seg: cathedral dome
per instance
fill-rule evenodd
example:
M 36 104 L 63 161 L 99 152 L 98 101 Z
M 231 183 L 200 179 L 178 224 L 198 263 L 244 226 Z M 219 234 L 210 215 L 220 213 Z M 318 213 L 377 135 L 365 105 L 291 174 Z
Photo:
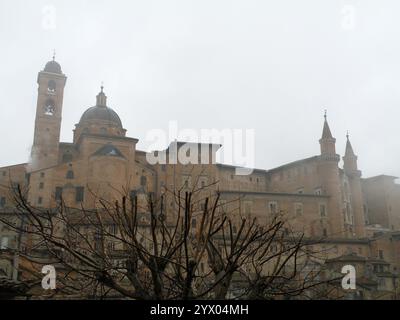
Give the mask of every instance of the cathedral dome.
M 79 123 L 80 125 L 84 125 L 84 123 L 91 122 L 91 123 L 96 122 L 107 122 L 109 125 L 117 127 L 122 129 L 122 123 L 117 113 L 112 109 L 107 106 L 107 98 L 103 90 L 103 85 L 101 88 L 101 92 L 97 95 L 96 100 L 96 106 L 90 108 L 85 111 L 82 116 Z
M 47 63 L 44 69 L 45 73 L 46 72 L 57 74 L 62 74 L 62 72 L 60 64 L 54 60 L 52 60 Z
M 95 106 L 86 110 L 83 114 L 81 118 L 79 123 L 82 124 L 85 122 L 92 122 L 100 120 L 101 121 L 106 121 L 120 128 L 122 128 L 122 123 L 119 116 L 118 115 L 114 110 L 108 107 L 104 106 Z

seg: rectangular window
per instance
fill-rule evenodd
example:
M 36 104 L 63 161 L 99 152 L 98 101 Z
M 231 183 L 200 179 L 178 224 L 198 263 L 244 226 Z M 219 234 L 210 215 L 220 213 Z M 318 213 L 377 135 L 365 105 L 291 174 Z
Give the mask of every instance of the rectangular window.
M 192 187 L 192 181 L 190 176 L 189 175 L 185 175 L 183 176 L 182 177 L 182 186 L 187 189 L 191 189 Z
M 320 216 L 322 217 L 326 217 L 327 216 L 327 212 L 326 205 L 324 204 L 320 204 L 319 207 Z
M 302 216 L 303 214 L 303 203 L 295 203 L 295 212 L 296 216 Z
M 269 213 L 272 214 L 277 214 L 278 212 L 278 203 L 276 201 L 272 201 L 268 203 Z
M 12 182 L 11 187 L 14 192 L 18 192 L 20 188 L 20 184 L 15 182 Z
M 41 205 L 43 201 L 43 199 L 44 198 L 40 197 L 38 199 L 38 205 Z
M 68 162 L 72 162 L 73 159 L 72 154 L 64 154 L 62 160 L 64 163 Z
M 44 188 L 44 184 L 42 181 L 39 185 L 39 189 L 43 189 Z
M 321 188 L 317 188 L 316 190 L 315 188 L 314 194 L 317 195 L 322 195 L 322 189 Z
M 0 200 L 0 208 L 4 208 L 6 204 L 6 198 L 5 197 L 1 197 Z
M 76 187 L 76 202 L 83 202 L 84 198 L 84 187 Z
M 115 250 L 115 246 L 114 242 L 109 242 L 107 246 L 109 251 L 111 251 L 111 252 Z
M 9 238 L 7 237 L 2 237 L 1 240 L 0 248 L 1 250 L 5 250 L 9 248 Z
M 94 239 L 97 240 L 101 240 L 102 238 L 102 233 L 100 229 L 96 229 L 94 233 Z
M 66 179 L 74 179 L 74 172 L 72 170 L 68 170 L 66 175 Z
M 63 188 L 61 187 L 56 187 L 55 194 L 55 198 L 57 201 L 61 200 L 62 196 Z
M 208 178 L 204 176 L 202 177 L 200 177 L 198 183 L 199 184 L 198 187 L 202 189 L 206 188 L 206 187 L 208 184 Z
M 116 224 L 112 224 L 109 229 L 110 233 L 110 234 L 115 235 L 117 234 L 117 226 Z
M 384 255 L 382 250 L 379 250 L 379 257 L 380 259 L 384 259 Z
M 137 195 L 137 192 L 135 190 L 131 190 L 130 193 L 130 197 L 131 201 L 134 201 Z

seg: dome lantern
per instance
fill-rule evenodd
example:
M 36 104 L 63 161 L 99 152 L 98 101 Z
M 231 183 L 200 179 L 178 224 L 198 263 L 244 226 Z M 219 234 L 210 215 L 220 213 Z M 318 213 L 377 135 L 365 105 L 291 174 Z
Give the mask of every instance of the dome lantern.
M 96 105 L 87 109 L 83 114 L 78 125 L 83 126 L 88 122 L 92 123 L 105 124 L 122 129 L 123 128 L 121 120 L 117 113 L 114 110 L 107 106 L 107 97 L 104 92 L 104 88 L 102 84 L 101 88 L 101 92 L 97 95 L 96 100 Z
M 107 107 L 107 97 L 103 91 L 104 87 L 102 84 L 101 88 L 101 92 L 97 95 L 96 100 L 96 106 L 99 107 Z

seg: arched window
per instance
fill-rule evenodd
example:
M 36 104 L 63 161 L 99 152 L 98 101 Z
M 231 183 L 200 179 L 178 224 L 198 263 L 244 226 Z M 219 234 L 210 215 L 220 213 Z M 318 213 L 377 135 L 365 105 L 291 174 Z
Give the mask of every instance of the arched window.
M 53 93 L 55 93 L 56 89 L 56 82 L 54 80 L 50 80 L 48 83 L 48 92 Z
M 54 115 L 55 111 L 55 104 L 53 100 L 52 99 L 48 99 L 45 104 L 44 109 L 44 111 L 46 115 L 50 115 L 50 116 Z
M 146 186 L 147 182 L 147 178 L 144 176 L 142 176 L 141 179 L 141 186 Z

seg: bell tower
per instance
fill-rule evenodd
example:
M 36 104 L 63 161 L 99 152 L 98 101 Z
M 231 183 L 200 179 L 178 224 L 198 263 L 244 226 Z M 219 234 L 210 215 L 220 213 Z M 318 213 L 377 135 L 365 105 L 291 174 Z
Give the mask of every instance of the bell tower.
M 40 170 L 57 164 L 58 160 L 60 134 L 62 114 L 62 110 L 64 89 L 66 82 L 66 76 L 62 72 L 60 64 L 55 61 L 55 55 L 53 59 L 47 63 L 43 71 L 39 72 L 37 81 L 38 85 L 38 94 L 35 123 L 34 138 L 31 154 L 30 167 L 30 171 Z

